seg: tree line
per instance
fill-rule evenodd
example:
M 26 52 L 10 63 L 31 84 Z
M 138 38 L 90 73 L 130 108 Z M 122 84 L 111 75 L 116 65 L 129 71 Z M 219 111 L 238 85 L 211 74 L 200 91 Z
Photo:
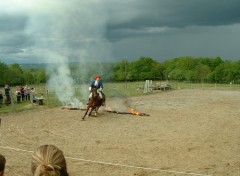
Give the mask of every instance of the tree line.
M 71 72 L 71 76 L 77 83 L 88 82 L 90 77 L 93 77 L 94 73 L 102 75 L 104 81 L 141 81 L 149 79 L 152 80 L 169 80 L 184 81 L 196 83 L 204 82 L 209 83 L 228 83 L 230 82 L 240 84 L 240 61 L 223 60 L 219 57 L 213 58 L 202 58 L 184 57 L 180 57 L 164 61 L 162 63 L 149 57 L 140 57 L 139 59 L 132 61 L 127 60 L 122 60 L 118 62 L 110 63 L 88 63 L 82 64 L 82 68 L 75 63 L 69 64 L 69 67 Z M 13 85 L 35 84 L 47 82 L 49 76 L 46 72 L 44 67 L 34 68 L 22 68 L 18 63 L 8 65 L 0 61 L 0 85 L 8 84 Z M 78 71 L 85 69 L 83 74 Z
M 131 81 L 151 79 L 152 80 L 166 80 L 185 81 L 195 83 L 205 82 L 210 83 L 230 83 L 228 82 L 236 83 L 240 83 L 240 61 L 223 61 L 220 57 L 212 58 L 204 58 L 182 57 L 176 58 L 169 60 L 167 60 L 161 63 L 151 58 L 147 57 L 142 57 L 137 60 L 132 62 L 123 61 L 115 66 L 114 73 L 114 80 L 122 81 L 127 80 Z
M 14 85 L 34 84 L 42 83 L 46 83 L 47 79 L 47 76 L 44 68 L 31 69 L 26 69 L 22 68 L 19 64 L 15 63 L 15 64 L 8 65 L 5 63 L 0 61 L 0 86 L 4 86 L 5 84 Z

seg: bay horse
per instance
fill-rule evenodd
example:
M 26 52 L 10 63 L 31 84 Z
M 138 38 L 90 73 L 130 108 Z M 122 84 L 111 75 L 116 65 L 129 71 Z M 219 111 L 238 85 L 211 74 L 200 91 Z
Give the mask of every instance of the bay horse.
M 85 117 L 87 114 L 90 108 L 91 108 L 90 112 L 89 112 L 88 116 L 91 116 L 92 111 L 95 110 L 96 114 L 98 110 L 103 103 L 105 103 L 105 95 L 102 93 L 103 98 L 101 100 L 100 98 L 96 87 L 93 87 L 91 90 L 92 96 L 89 101 L 86 111 L 82 119 L 83 121 L 85 118 Z

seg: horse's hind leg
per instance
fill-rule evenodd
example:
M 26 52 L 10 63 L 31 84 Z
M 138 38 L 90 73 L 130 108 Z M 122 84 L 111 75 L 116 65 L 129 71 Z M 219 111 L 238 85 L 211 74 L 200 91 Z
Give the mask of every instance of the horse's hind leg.
M 98 108 L 95 108 L 95 116 L 97 116 L 98 112 Z
M 98 113 L 98 111 L 100 107 L 100 106 L 95 109 L 96 113 Z

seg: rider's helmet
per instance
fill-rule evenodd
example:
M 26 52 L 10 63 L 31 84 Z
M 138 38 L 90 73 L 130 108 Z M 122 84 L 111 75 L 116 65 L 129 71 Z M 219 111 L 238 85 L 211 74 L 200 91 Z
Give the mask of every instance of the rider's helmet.
M 101 76 L 100 75 L 96 75 L 95 78 L 95 79 L 99 78 L 100 80 Z

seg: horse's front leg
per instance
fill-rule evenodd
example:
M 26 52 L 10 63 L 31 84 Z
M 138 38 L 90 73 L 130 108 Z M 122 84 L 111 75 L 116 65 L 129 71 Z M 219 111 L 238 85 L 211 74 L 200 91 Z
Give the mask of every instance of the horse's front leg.
M 91 114 L 94 109 L 95 108 L 91 108 L 90 112 L 89 112 L 88 116 L 91 116 Z
M 86 111 L 82 119 L 83 120 L 84 120 L 86 115 L 88 111 Z
M 85 119 L 85 115 L 86 116 L 88 112 L 90 107 L 87 107 L 87 109 L 82 119 L 83 121 Z

